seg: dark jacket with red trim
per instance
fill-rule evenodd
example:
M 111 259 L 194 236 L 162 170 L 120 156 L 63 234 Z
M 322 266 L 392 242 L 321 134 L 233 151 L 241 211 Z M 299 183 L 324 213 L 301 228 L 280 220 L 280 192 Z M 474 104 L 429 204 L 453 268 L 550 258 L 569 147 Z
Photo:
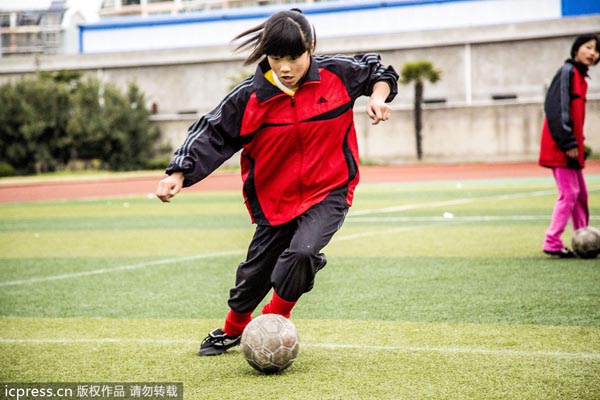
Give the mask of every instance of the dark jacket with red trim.
M 540 165 L 546 167 L 560 167 L 581 168 L 585 167 L 584 144 L 584 134 L 583 129 L 585 117 L 585 107 L 587 88 L 586 76 L 588 68 L 582 64 L 568 59 L 555 75 L 547 92 L 544 106 L 545 116 L 541 139 L 541 146 L 539 160 Z M 578 160 L 569 159 L 564 152 L 573 148 L 578 148 Z
M 258 65 L 256 73 L 233 89 L 215 109 L 195 122 L 189 129 L 187 139 L 176 152 L 166 172 L 184 171 L 184 186 L 189 186 L 203 179 L 241 149 L 241 164 L 244 196 L 248 210 L 254 223 L 275 226 L 290 221 L 321 201 L 335 189 L 345 190 L 345 203 L 350 206 L 359 180 L 357 139 L 353 119 L 353 107 L 356 99 L 362 95 L 370 96 L 375 82 L 386 81 L 392 90 L 386 102 L 392 101 L 397 93 L 398 73 L 390 66 L 383 66 L 377 54 L 366 54 L 359 56 L 313 56 L 308 72 L 293 98 L 281 91 L 265 79 L 264 74 L 269 68 L 266 58 Z

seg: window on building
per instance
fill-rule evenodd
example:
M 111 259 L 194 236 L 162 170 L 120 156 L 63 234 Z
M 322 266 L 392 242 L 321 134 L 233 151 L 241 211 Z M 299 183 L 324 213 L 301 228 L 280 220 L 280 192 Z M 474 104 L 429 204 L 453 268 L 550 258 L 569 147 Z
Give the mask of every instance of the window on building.
M 62 20 L 62 13 L 58 12 L 47 12 L 42 18 L 42 24 L 45 25 L 53 26 L 60 25 Z
M 28 48 L 40 46 L 42 44 L 41 40 L 41 36 L 39 32 L 33 32 L 31 33 L 26 33 L 18 34 L 16 38 L 17 38 L 16 43 L 18 47 Z
M 37 13 L 29 12 L 23 12 L 18 14 L 17 19 L 17 25 L 20 26 L 24 26 L 39 25 L 41 17 L 41 15 Z
M 11 46 L 11 34 L 7 33 L 5 33 L 0 35 L 0 43 L 2 46 L 2 53 L 5 53 L 7 49 Z
M 60 44 L 60 36 L 58 32 L 45 32 L 43 35 L 43 41 L 45 46 L 50 47 L 58 47 Z
M 123 6 L 136 5 L 140 5 L 140 0 L 122 0 L 122 4 Z
M 0 13 L 0 27 L 10 27 L 10 13 Z

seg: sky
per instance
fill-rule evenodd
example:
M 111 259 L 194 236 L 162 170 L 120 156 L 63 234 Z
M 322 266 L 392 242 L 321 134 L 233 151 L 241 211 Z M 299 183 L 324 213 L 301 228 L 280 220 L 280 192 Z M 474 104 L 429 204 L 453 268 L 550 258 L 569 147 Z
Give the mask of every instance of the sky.
M 98 12 L 101 6 L 102 0 L 66 0 L 67 6 L 71 6 L 80 11 L 85 18 L 87 22 L 92 22 L 99 19 Z M 34 10 L 47 9 L 53 0 L 0 0 L 0 9 L 17 10 Z
M 87 22 L 91 22 L 96 21 L 99 19 L 98 15 L 98 11 L 100 8 L 102 0 L 67 0 L 67 5 L 71 6 L 81 11 Z

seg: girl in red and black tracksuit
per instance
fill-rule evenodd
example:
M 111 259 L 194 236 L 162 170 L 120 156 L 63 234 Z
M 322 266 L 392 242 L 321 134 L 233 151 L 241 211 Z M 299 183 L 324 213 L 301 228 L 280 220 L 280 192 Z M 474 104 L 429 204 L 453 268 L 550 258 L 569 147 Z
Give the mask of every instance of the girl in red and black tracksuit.
M 210 332 L 201 345 L 199 355 L 216 355 L 239 343 L 242 331 L 250 321 L 254 310 L 272 288 L 272 299 L 262 308 L 262 313 L 276 313 L 289 318 L 292 309 L 301 296 L 312 289 L 316 273 L 326 265 L 326 257 L 320 252 L 340 228 L 353 199 L 355 188 L 359 180 L 359 159 L 353 112 L 354 101 L 361 96 L 370 96 L 367 112 L 374 124 L 388 119 L 392 110 L 387 104 L 396 96 L 398 75 L 391 66 L 383 66 L 377 54 L 357 56 L 314 56 L 313 52 L 316 41 L 313 27 L 299 10 L 277 12 L 264 23 L 236 37 L 245 40 L 238 48 L 252 48 L 246 64 L 261 60 L 254 74 L 234 88 L 216 108 L 191 126 L 186 140 L 177 151 L 166 171 L 169 175 L 158 184 L 157 197 L 166 202 L 183 187 L 191 185 L 205 178 L 240 149 L 244 199 L 252 220 L 257 226 L 245 260 L 238 266 L 235 287 L 231 289 L 228 303 L 230 308 L 223 327 Z
M 546 116 L 543 127 L 539 160 L 541 166 L 551 168 L 558 188 L 559 196 L 555 204 L 551 223 L 546 233 L 542 248 L 546 254 L 563 258 L 572 258 L 576 255 L 562 243 L 561 236 L 571 218 L 574 230 L 588 226 L 589 219 L 588 194 L 583 172 L 585 164 L 584 137 L 584 126 L 587 85 L 586 78 L 589 67 L 598 63 L 599 57 L 598 36 L 591 34 L 579 36 L 574 42 L 571 51 L 571 56 L 558 71 L 552 81 L 547 93 L 544 107 Z

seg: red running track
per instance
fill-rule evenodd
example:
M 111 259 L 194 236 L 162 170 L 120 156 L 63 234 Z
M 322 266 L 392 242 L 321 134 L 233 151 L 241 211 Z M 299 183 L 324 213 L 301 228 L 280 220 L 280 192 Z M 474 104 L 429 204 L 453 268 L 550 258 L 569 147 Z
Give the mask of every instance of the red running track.
M 48 200 L 64 200 L 80 198 L 95 198 L 125 195 L 153 195 L 158 182 L 164 176 L 163 174 L 109 178 L 97 178 L 54 180 L 30 182 L 11 179 L 0 180 L 0 203 Z M 477 163 L 455 164 L 420 164 L 385 166 L 361 166 L 361 183 L 411 182 L 422 181 L 484 179 L 538 177 L 552 177 L 549 169 L 539 167 L 535 162 L 516 162 L 512 163 Z M 184 189 L 181 193 L 212 190 L 241 190 L 241 178 L 239 173 L 215 173 L 192 187 Z M 587 162 L 585 174 L 600 174 L 600 160 L 592 160 Z

